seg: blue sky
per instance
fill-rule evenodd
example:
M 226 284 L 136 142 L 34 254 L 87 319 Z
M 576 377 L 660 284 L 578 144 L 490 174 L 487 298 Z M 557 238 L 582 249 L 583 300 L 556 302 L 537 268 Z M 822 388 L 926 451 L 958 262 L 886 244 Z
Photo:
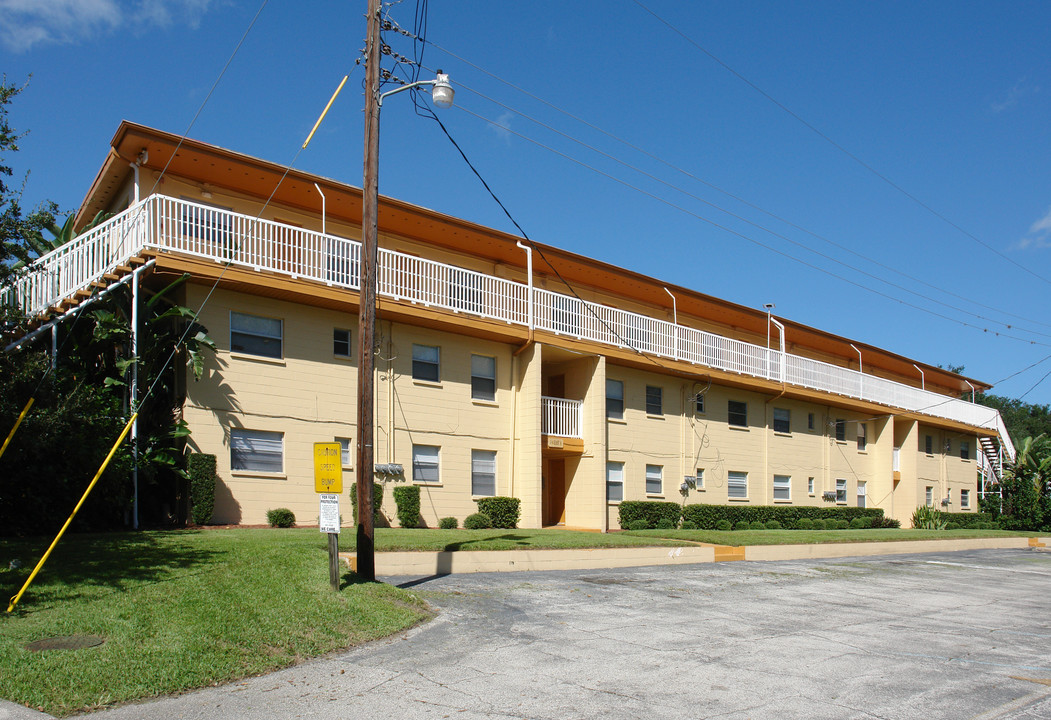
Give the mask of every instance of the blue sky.
M 931 363 L 964 365 L 966 374 L 997 384 L 998 394 L 1051 403 L 1051 346 L 1051 44 L 1051 4 L 1042 2 L 979 3 L 719 2 L 665 0 L 517 3 L 433 0 L 429 5 L 424 77 L 440 66 L 457 86 L 456 107 L 439 113 L 447 129 L 530 237 L 752 307 L 771 301 L 786 322 L 815 326 Z M 260 5 L 254 0 L 0 0 L 0 68 L 11 82 L 33 79 L 10 111 L 14 126 L 32 131 L 13 158 L 16 169 L 32 171 L 24 196 L 29 204 L 51 197 L 68 211 L 77 207 L 103 161 L 109 140 L 123 118 L 182 134 L 188 127 Z M 189 136 L 283 164 L 290 162 L 342 75 L 352 69 L 364 41 L 364 0 L 353 2 L 269 2 L 190 131 Z M 388 99 L 382 116 L 380 192 L 514 233 L 514 229 L 433 121 L 417 116 L 405 96 Z M 296 167 L 357 185 L 362 181 L 362 72 L 359 67 Z M 416 4 L 407 0 L 389 11 L 396 22 L 411 30 Z M 394 50 L 412 56 L 410 43 L 392 35 Z

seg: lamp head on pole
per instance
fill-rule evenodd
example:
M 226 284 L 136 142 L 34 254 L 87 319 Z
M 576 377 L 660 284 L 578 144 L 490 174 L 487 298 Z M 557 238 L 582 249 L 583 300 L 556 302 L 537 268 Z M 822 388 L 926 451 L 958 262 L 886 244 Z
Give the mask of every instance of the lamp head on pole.
M 432 92 L 432 101 L 438 108 L 448 108 L 453 105 L 454 97 L 454 90 L 450 83 L 448 74 L 444 74 L 440 68 L 436 72 L 437 77 L 433 83 Z

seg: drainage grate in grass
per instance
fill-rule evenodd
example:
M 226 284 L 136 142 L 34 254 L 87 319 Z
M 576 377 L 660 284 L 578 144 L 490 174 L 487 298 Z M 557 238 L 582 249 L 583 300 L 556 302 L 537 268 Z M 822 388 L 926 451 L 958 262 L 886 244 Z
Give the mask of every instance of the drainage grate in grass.
M 50 650 L 75 650 L 95 647 L 101 645 L 105 642 L 105 638 L 97 635 L 73 635 L 67 636 L 47 638 L 31 642 L 26 644 L 26 649 L 31 651 L 38 652 Z

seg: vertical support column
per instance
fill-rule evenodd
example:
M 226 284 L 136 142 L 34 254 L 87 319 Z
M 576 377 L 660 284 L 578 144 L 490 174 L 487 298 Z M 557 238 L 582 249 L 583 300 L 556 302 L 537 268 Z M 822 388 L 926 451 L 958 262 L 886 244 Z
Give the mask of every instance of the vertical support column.
M 132 527 L 137 530 L 139 526 L 139 490 L 138 477 L 139 473 L 138 432 L 138 410 L 139 328 L 140 278 L 142 267 L 133 271 L 132 284 L 131 335 L 131 354 L 134 361 L 131 366 L 130 396 L 129 401 L 130 409 L 134 416 L 131 431 L 131 441 L 133 460 L 133 508 Z

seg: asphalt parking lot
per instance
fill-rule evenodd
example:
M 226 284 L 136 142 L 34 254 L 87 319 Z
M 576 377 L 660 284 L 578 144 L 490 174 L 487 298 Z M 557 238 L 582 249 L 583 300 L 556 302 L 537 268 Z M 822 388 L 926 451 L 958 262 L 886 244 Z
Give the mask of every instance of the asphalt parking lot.
M 552 718 L 1051 718 L 1051 554 L 1029 550 L 985 550 L 968 552 L 827 560 L 733 563 L 607 570 L 465 575 L 434 578 L 387 578 L 426 597 L 440 612 L 436 619 L 403 635 L 258 678 L 90 715 L 94 719 L 143 718 Z

